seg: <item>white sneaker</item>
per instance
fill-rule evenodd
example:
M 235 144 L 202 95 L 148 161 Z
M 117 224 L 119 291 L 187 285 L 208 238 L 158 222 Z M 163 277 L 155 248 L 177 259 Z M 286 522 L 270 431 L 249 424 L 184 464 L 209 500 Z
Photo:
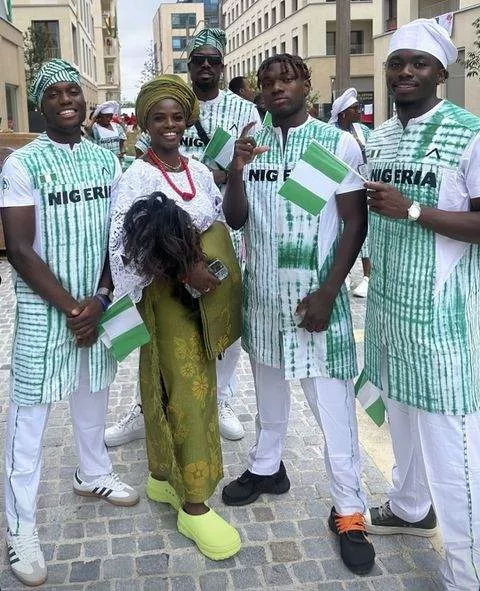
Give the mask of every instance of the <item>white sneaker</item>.
M 116 473 L 111 473 L 100 477 L 91 482 L 87 482 L 80 480 L 78 467 L 74 474 L 73 485 L 73 489 L 75 493 L 81 496 L 97 497 L 105 500 L 115 505 L 124 506 L 132 506 L 138 503 L 139 499 L 139 493 L 129 485 L 121 481 Z
M 120 419 L 117 423 L 105 430 L 104 440 L 106 445 L 110 447 L 116 446 L 136 440 L 145 438 L 145 426 L 144 417 L 140 404 L 134 404 L 125 416 Z
M 225 438 L 231 440 L 238 440 L 244 437 L 244 429 L 242 425 L 231 407 L 226 401 L 218 402 L 219 426 L 221 435 Z
M 44 556 L 39 543 L 37 530 L 35 529 L 32 533 L 26 534 L 13 535 L 7 528 L 6 540 L 8 559 L 12 570 L 15 576 L 24 584 L 28 586 L 37 586 L 43 584 L 47 578 L 47 569 L 45 563 Z
M 362 298 L 366 298 L 368 293 L 369 281 L 369 277 L 365 276 L 355 289 L 353 290 L 352 295 L 358 297 Z

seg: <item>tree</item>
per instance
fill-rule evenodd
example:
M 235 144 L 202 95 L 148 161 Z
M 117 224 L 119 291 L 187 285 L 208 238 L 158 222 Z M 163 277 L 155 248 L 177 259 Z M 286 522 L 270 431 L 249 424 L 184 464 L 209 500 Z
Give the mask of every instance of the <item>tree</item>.
M 158 73 L 156 58 L 154 51 L 153 45 L 153 41 L 150 41 L 146 49 L 146 56 L 143 68 L 141 72 L 138 86 L 142 85 L 154 78 Z
M 480 18 L 478 18 L 473 21 L 472 25 L 475 30 L 475 40 L 473 44 L 475 48 L 473 51 L 468 51 L 467 56 L 465 62 L 466 73 L 467 77 L 478 77 L 480 74 Z
M 43 63 L 52 58 L 52 48 L 54 45 L 52 38 L 48 30 L 42 27 L 34 27 L 30 26 L 24 34 L 24 47 L 26 71 L 26 80 L 28 89 Z M 29 98 L 28 103 L 29 110 L 33 110 L 36 106 Z

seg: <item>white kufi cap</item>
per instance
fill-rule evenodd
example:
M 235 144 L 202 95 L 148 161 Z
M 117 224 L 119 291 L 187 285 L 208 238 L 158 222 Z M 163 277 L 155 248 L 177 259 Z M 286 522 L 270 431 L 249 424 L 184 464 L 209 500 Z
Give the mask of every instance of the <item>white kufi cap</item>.
M 110 114 L 114 115 L 119 113 L 120 106 L 118 102 L 114 101 L 107 101 L 96 107 L 92 117 L 96 117 L 100 114 Z
M 340 96 L 333 102 L 332 107 L 331 116 L 328 123 L 332 124 L 337 122 L 339 114 L 354 104 L 358 102 L 357 94 L 357 90 L 354 88 L 349 88 Z
M 399 50 L 416 50 L 428 53 L 437 58 L 445 68 L 456 61 L 458 56 L 458 51 L 445 28 L 438 24 L 435 19 L 425 19 L 421 18 L 413 21 L 401 27 L 392 35 L 389 47 L 388 56 Z

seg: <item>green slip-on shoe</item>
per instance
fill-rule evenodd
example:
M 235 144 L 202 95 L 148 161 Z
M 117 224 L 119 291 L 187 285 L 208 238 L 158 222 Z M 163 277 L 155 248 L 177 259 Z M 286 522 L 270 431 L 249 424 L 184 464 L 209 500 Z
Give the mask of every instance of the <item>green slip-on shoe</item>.
M 172 487 L 168 481 L 162 481 L 154 479 L 152 475 L 148 475 L 146 487 L 146 493 L 149 499 L 158 502 L 170 504 L 177 512 L 181 508 L 182 504 L 180 499 L 173 487 Z
M 177 527 L 179 532 L 188 538 L 194 541 L 201 553 L 212 560 L 223 560 L 233 556 L 240 550 L 241 544 L 240 536 L 237 530 L 211 509 L 206 513 L 202 515 L 190 515 L 182 509 L 178 511 Z

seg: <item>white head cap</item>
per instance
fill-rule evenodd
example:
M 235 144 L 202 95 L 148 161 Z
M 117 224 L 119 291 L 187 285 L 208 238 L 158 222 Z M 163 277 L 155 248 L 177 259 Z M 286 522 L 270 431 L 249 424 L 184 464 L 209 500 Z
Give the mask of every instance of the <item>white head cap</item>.
M 331 116 L 328 123 L 337 123 L 339 114 L 354 104 L 358 102 L 357 94 L 357 90 L 354 88 L 349 88 L 340 96 L 333 102 L 332 107 Z
M 421 18 L 413 21 L 399 28 L 392 36 L 387 57 L 398 50 L 416 50 L 428 53 L 437 58 L 445 68 L 456 61 L 458 56 L 458 51 L 456 47 L 453 43 L 447 31 L 433 19 L 425 19 Z
M 100 114 L 118 114 L 120 106 L 118 102 L 114 101 L 107 101 L 98 106 L 93 113 L 93 117 L 97 117 Z

